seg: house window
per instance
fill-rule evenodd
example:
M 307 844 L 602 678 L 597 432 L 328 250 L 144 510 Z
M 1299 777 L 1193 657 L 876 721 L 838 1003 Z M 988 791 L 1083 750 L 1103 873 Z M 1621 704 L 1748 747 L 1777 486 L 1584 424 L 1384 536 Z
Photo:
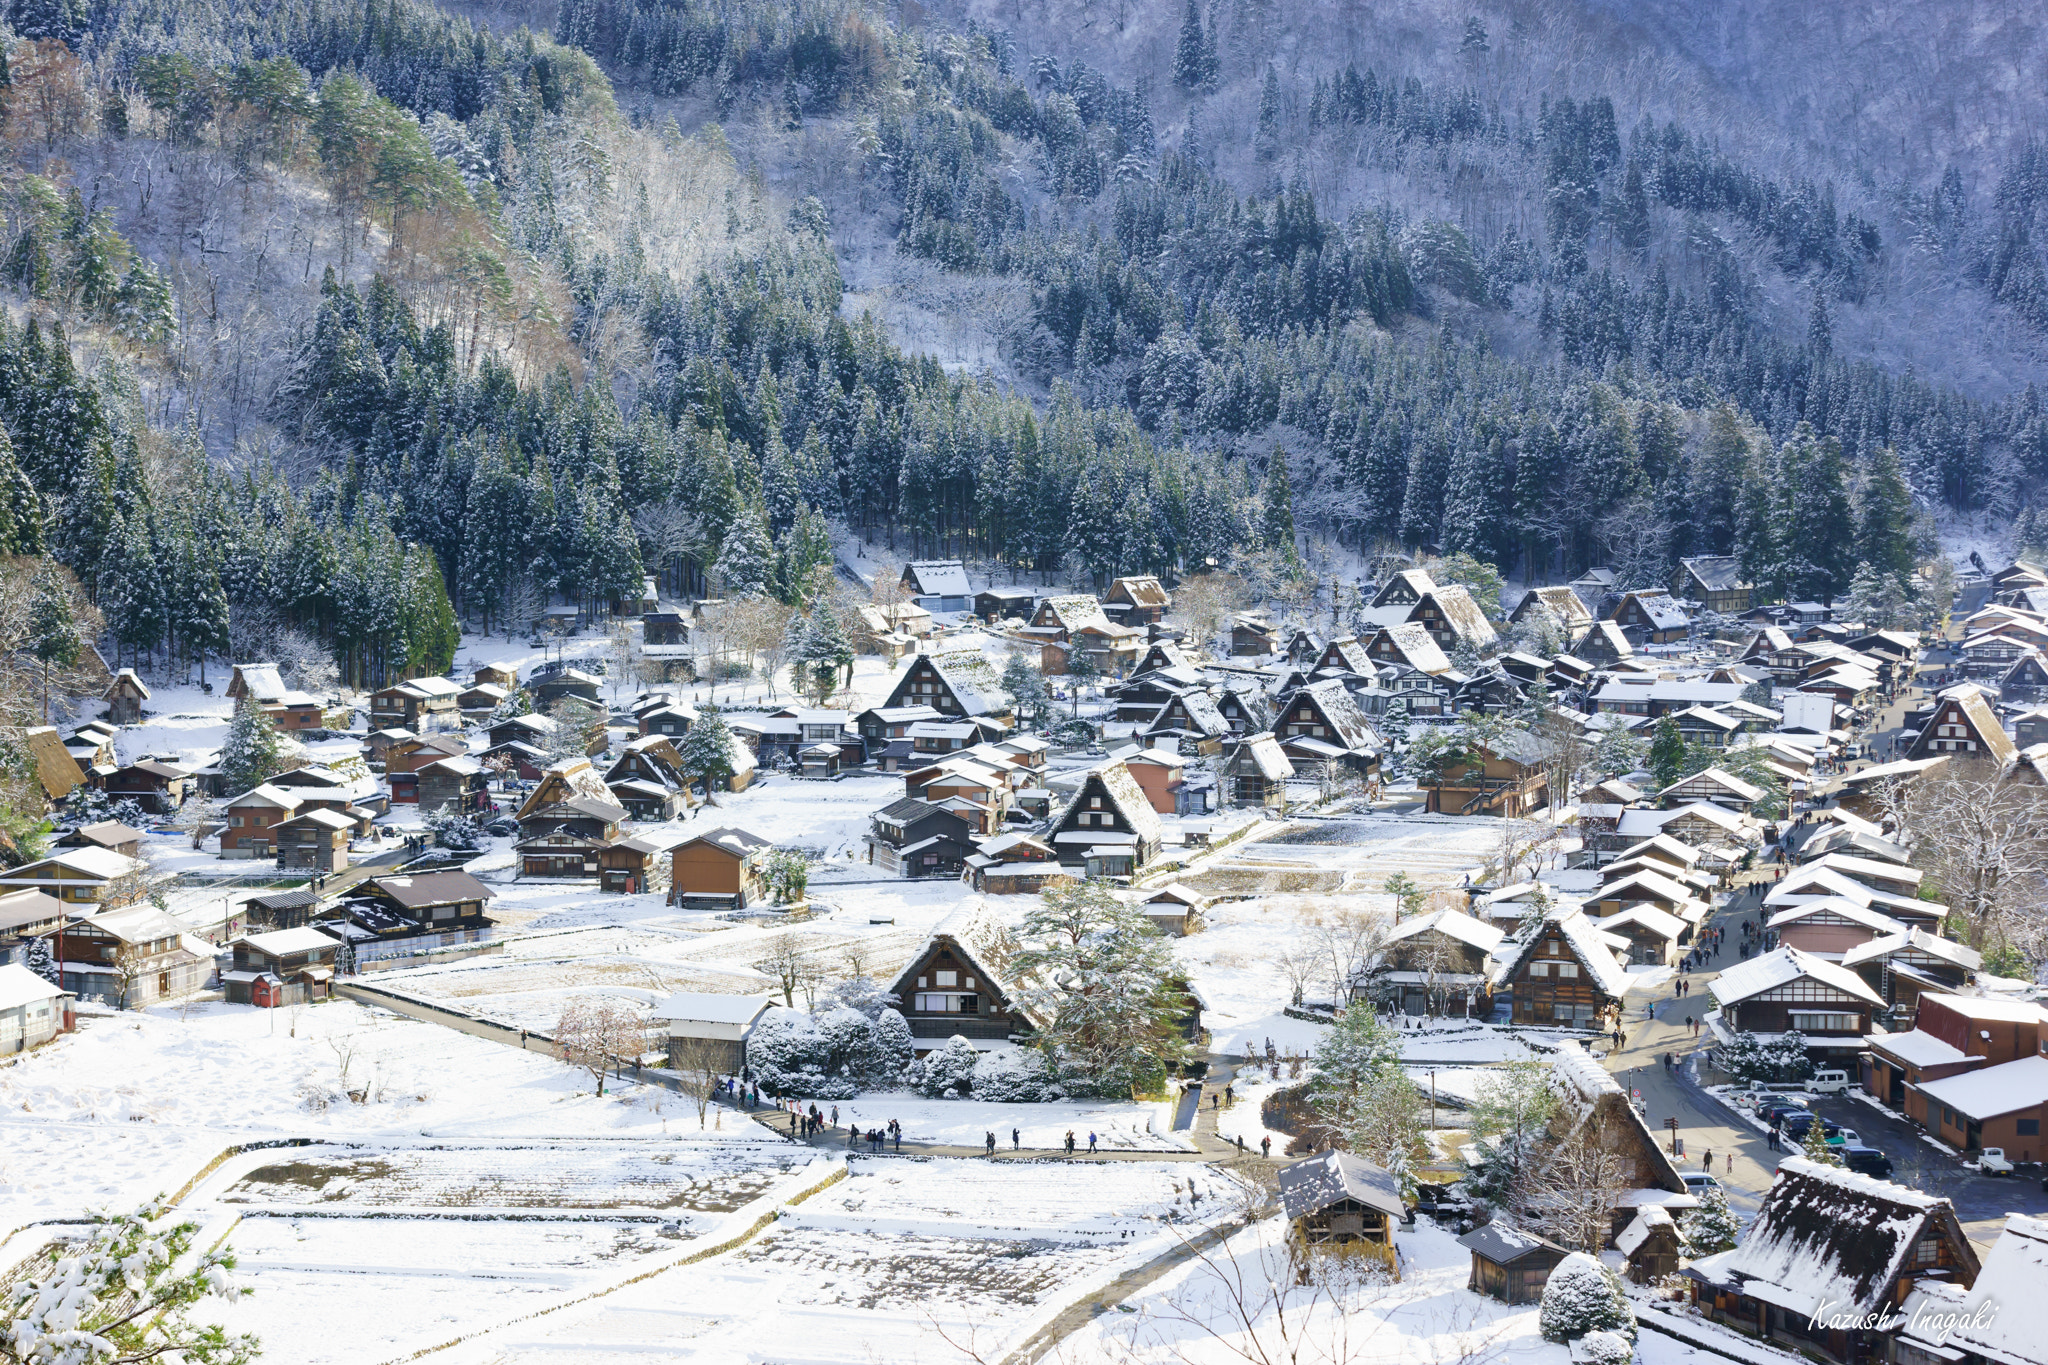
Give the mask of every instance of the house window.
M 1561 962 L 1557 964 L 1557 975 L 1563 979 L 1576 979 L 1579 975 L 1579 964 L 1572 962 Z
M 2038 1118 L 2016 1120 L 2016 1134 L 2020 1136 L 2039 1136 L 2040 1128 L 2040 1122 Z
M 1548 977 L 1550 974 L 1551 962 L 1539 960 L 1531 963 L 1529 967 L 1529 975 L 1533 977 Z
M 1941 1241 L 1936 1237 L 1923 1237 L 1916 1243 L 1914 1253 L 1914 1263 L 1916 1267 L 1929 1267 L 1938 1265 L 1940 1259 Z
M 958 984 L 958 972 L 950 970 L 941 970 L 936 972 L 936 984 L 941 987 L 951 987 Z
M 1802 1032 L 1815 1033 L 1847 1033 L 1860 1031 L 1860 1017 L 1853 1013 L 1825 1013 L 1801 1011 L 1790 1011 L 1793 1027 Z

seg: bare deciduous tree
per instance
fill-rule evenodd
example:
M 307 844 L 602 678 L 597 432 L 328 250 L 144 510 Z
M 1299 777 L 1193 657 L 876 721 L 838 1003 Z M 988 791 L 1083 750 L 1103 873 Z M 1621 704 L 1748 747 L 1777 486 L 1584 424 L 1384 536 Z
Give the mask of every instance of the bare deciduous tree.
M 1599 1144 L 1589 1125 L 1583 1125 L 1563 1139 L 1548 1146 L 1531 1165 L 1524 1177 L 1524 1187 L 1516 1201 L 1525 1216 L 1541 1231 L 1566 1246 L 1596 1254 L 1607 1241 L 1612 1213 L 1630 1186 L 1626 1164 Z
M 809 995 L 814 992 L 821 975 L 818 964 L 797 946 L 793 935 L 784 932 L 775 937 L 764 956 L 756 960 L 752 965 L 775 981 L 785 998 L 785 1005 L 793 1009 L 796 994 L 801 991 Z
M 607 996 L 575 997 L 563 1007 L 556 1024 L 556 1039 L 564 1062 L 593 1076 L 598 1096 L 603 1096 L 606 1071 L 612 1066 L 629 1059 L 637 1060 L 646 1047 L 647 1025 L 644 1016 L 623 1001 Z
M 679 1076 L 683 1093 L 691 1100 L 697 1111 L 700 1129 L 704 1128 L 717 1087 L 729 1069 L 727 1064 L 731 1056 L 729 1045 L 714 1039 L 681 1038 L 669 1040 L 669 1068 Z
M 1963 923 L 1970 945 L 1982 951 L 2009 946 L 2036 953 L 2048 931 L 2041 908 L 2048 883 L 2048 789 L 2025 783 L 1992 762 L 1956 755 L 1907 786 L 1893 789 L 1886 799 L 1895 804 L 1900 831 L 1937 895 Z

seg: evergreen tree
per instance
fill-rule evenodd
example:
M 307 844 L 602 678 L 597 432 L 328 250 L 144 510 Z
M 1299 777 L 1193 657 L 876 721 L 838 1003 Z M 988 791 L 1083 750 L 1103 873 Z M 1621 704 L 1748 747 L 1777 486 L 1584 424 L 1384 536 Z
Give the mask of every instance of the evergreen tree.
M 12 444 L 0 428 L 0 556 L 36 556 L 44 551 L 44 513 L 42 500 L 14 456 Z
M 1729 1206 L 1724 1193 L 1710 1188 L 1699 1195 L 1699 1207 L 1682 1216 L 1680 1230 L 1687 1255 L 1698 1258 L 1733 1249 L 1741 1227 L 1740 1220 Z
M 82 648 L 69 589 L 57 564 L 46 558 L 39 561 L 33 578 L 26 636 L 27 652 L 41 664 L 43 722 L 49 724 L 52 668 L 68 669 L 78 661 Z
M 792 652 L 792 662 L 802 687 L 820 707 L 836 691 L 853 664 L 854 653 L 832 602 L 821 593 L 806 616 L 792 620 L 801 622 L 796 646 Z
M 1204 37 L 1196 0 L 1186 0 L 1173 64 L 1172 77 L 1175 84 L 1183 89 L 1196 90 L 1204 84 Z
M 1278 155 L 1280 140 L 1281 95 L 1275 70 L 1269 65 L 1266 71 L 1259 101 L 1253 144 L 1256 157 L 1262 161 L 1270 161 Z
M 1660 791 L 1684 777 L 1687 757 L 1686 744 L 1673 716 L 1668 713 L 1658 718 L 1654 728 L 1648 756 L 1649 767 Z
M 1045 728 L 1050 707 L 1050 696 L 1042 674 L 1021 652 L 1008 657 L 1001 675 L 1001 686 L 1009 700 L 1018 725 L 1025 731 L 1041 730 Z
M 731 732 L 717 707 L 706 704 L 676 747 L 684 775 L 693 783 L 703 783 L 708 803 L 716 804 L 713 794 L 734 775 Z
M 1914 508 L 1911 490 L 1907 486 L 1895 448 L 1883 445 L 1874 451 L 1859 496 L 1854 552 L 1855 558 L 1881 576 L 1889 575 L 1903 582 L 1910 580 L 1915 566 L 1913 527 Z
M 1813 293 L 1808 322 L 1807 347 L 1816 368 L 1826 364 L 1832 352 L 1832 325 L 1824 294 L 1817 286 Z
M 253 701 L 244 700 L 238 706 L 219 754 L 218 763 L 222 783 L 229 794 L 240 795 L 287 768 L 284 743 L 269 715 Z
M 1828 1141 L 1821 1120 L 1816 1116 L 1808 1127 L 1806 1135 L 1802 1142 L 1802 1155 L 1808 1160 L 1820 1165 L 1840 1169 L 1846 1166 L 1838 1148 Z
M 711 575 L 724 595 L 733 598 L 759 597 L 768 594 L 775 565 L 774 551 L 758 511 L 749 510 L 738 517 L 726 537 Z
M 1287 452 L 1276 446 L 1268 462 L 1261 502 L 1260 540 L 1266 547 L 1279 552 L 1289 565 L 1298 563 L 1298 551 L 1293 513 Z

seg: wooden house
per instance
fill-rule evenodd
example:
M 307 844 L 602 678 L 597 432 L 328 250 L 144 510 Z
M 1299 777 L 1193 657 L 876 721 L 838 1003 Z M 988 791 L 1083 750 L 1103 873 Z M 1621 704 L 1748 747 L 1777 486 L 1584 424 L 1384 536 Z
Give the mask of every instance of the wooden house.
M 14 1054 L 39 1046 L 72 1027 L 75 1020 L 72 993 L 50 982 L 19 963 L 10 962 L 0 966 L 0 1054 Z
M 55 849 L 100 848 L 132 859 L 141 857 L 142 842 L 145 836 L 143 831 L 115 821 L 102 821 L 80 827 L 57 838 L 52 845 Z
M 1710 767 L 1673 783 L 1656 794 L 1659 804 L 1667 810 L 1701 801 L 1711 802 L 1738 814 L 1749 814 L 1764 797 L 1763 790 L 1717 767 Z
M 420 767 L 414 774 L 414 795 L 423 812 L 431 813 L 445 809 L 455 814 L 467 816 L 479 814 L 490 805 L 487 770 L 478 758 L 463 754 L 446 757 Z
M 123 668 L 116 676 L 104 699 L 108 704 L 107 719 L 115 725 L 134 725 L 142 723 L 143 705 L 151 699 L 151 693 L 132 668 Z
M 536 709 L 551 714 L 563 702 L 572 699 L 594 706 L 601 706 L 600 678 L 573 667 L 563 666 L 530 677 L 527 686 Z
M 1392 574 L 1376 591 L 1369 604 L 1371 608 L 1411 607 L 1420 602 L 1425 595 L 1435 590 L 1437 586 L 1430 574 L 1423 569 L 1407 569 Z
M 769 995 L 729 995 L 679 991 L 656 1006 L 651 1014 L 654 1021 L 666 1027 L 668 1067 L 689 1075 L 706 1069 L 729 1076 L 743 1076 L 749 1073 L 748 1042 L 774 1003 Z
M 1627 1275 L 1632 1282 L 1641 1285 L 1656 1285 L 1679 1271 L 1684 1250 L 1684 1242 L 1677 1225 L 1666 1208 L 1653 1205 L 1638 1209 L 1628 1224 L 1615 1236 L 1614 1246 L 1627 1260 Z
M 1070 671 L 1072 656 L 1085 653 L 1098 675 L 1120 677 L 1130 672 L 1143 650 L 1143 629 L 1115 624 L 1092 594 L 1051 595 L 1039 602 L 1023 634 L 1042 642 L 1041 670 L 1050 677 Z
M 1483 1017 L 1487 1014 L 1494 954 L 1505 940 L 1503 931 L 1464 912 L 1447 908 L 1401 921 L 1385 936 L 1378 959 L 1351 985 L 1352 998 L 1413 1016 Z
M 696 835 L 672 848 L 669 903 L 688 908 L 744 909 L 767 896 L 763 867 L 772 846 L 768 840 L 736 828 L 720 827 Z
M 1497 1219 L 1457 1239 L 1472 1255 L 1469 1290 L 1512 1304 L 1539 1304 L 1551 1273 L 1572 1252 L 1559 1244 Z
M 28 728 L 21 737 L 37 784 L 46 801 L 54 805 L 66 799 L 74 789 L 86 782 L 85 778 L 54 727 L 42 726 Z
M 1550 911 L 1541 927 L 1495 975 L 1494 990 L 1510 993 L 1512 1023 L 1573 1027 L 1605 1032 L 1619 1016 L 1630 981 L 1609 940 L 1576 907 Z
M 370 720 L 373 728 L 403 728 L 418 734 L 451 727 L 458 723 L 464 687 L 444 677 L 424 677 L 391 685 L 374 691 L 370 699 Z
M 264 711 L 278 729 L 288 732 L 321 728 L 325 719 L 318 699 L 302 691 L 286 687 L 282 681 L 278 667 L 275 663 L 234 664 L 227 695 L 239 706 L 254 706 Z
M 1007 720 L 1011 709 L 996 670 L 979 650 L 961 650 L 940 654 L 919 655 L 908 665 L 880 709 L 885 711 L 914 706 L 929 707 L 944 717 L 989 716 Z
M 932 612 L 964 612 L 972 609 L 973 593 L 964 564 L 961 560 L 906 561 L 898 582 L 916 604 Z
M 1430 675 L 1441 675 L 1451 671 L 1450 660 L 1429 630 L 1418 622 L 1381 626 L 1366 642 L 1366 652 L 1376 666 L 1402 665 Z
M 1874 1013 L 1884 1008 L 1884 1001 L 1855 972 L 1794 948 L 1782 948 L 1723 969 L 1707 987 L 1715 1007 L 1705 1018 L 1717 1042 L 1725 1045 L 1741 1032 L 1770 1040 L 1795 1029 L 1803 1036 L 1810 1054 L 1847 1064 L 1864 1048 Z
M 911 1032 L 914 1050 L 920 1056 L 943 1047 L 955 1035 L 972 1041 L 998 1042 L 1033 1033 L 1036 1023 L 1006 985 L 977 960 L 961 940 L 951 933 L 935 932 L 922 944 L 889 987 Z
M 1805 900 L 1776 911 L 1768 918 L 1766 927 L 1773 933 L 1777 945 L 1813 954 L 1837 962 L 1848 952 L 1878 939 L 1908 932 L 1908 926 L 1876 910 L 1842 897 L 1831 896 Z
M 1970 947 L 1911 926 L 1900 933 L 1873 938 L 1843 951 L 1840 965 L 1857 973 L 1885 1001 L 1887 1018 L 1911 1018 L 1923 994 L 1959 991 L 1975 979 L 1982 966 L 1982 955 Z
M 1571 650 L 1592 627 L 1594 618 L 1584 601 L 1569 587 L 1535 587 L 1527 592 L 1508 618 L 1511 623 L 1520 624 L 1533 620 L 1546 620 L 1556 631 L 1564 649 Z
M 1316 1254 L 1366 1255 L 1382 1263 L 1399 1278 L 1393 1235 L 1395 1225 L 1410 1218 L 1409 1209 L 1394 1175 L 1348 1152 L 1334 1150 L 1284 1166 L 1278 1174 L 1278 1189 L 1283 1211 L 1289 1222 L 1289 1246 L 1299 1261 Z
M 172 814 L 182 806 L 187 793 L 191 775 L 186 769 L 154 759 L 145 758 L 117 770 L 105 778 L 103 787 L 110 801 L 133 800 L 148 813 L 162 815 Z
M 1171 695 L 1152 713 L 1138 733 L 1138 738 L 1149 745 L 1172 746 L 1180 752 L 1206 756 L 1220 753 L 1225 742 L 1235 731 L 1214 698 L 1205 691 L 1191 689 Z
M 981 823 L 976 815 L 951 808 L 952 803 L 905 797 L 873 813 L 867 839 L 867 861 L 885 874 L 907 878 L 958 877 L 976 848 L 974 840 Z
M 233 967 L 220 975 L 227 1002 L 269 1008 L 328 999 L 342 942 L 327 932 L 310 926 L 245 935 L 233 941 Z
M 1103 599 L 1104 609 L 1111 618 L 1124 626 L 1137 627 L 1161 622 L 1171 607 L 1171 596 L 1156 576 L 1121 576 L 1112 582 Z
M 1223 800 L 1234 806 L 1283 807 L 1286 800 L 1285 785 L 1294 775 L 1294 767 L 1276 739 L 1268 734 L 1254 734 L 1241 739 L 1227 749 L 1219 771 Z
M 992 587 L 975 594 L 973 610 L 976 616 L 985 623 L 993 624 L 1002 620 L 1027 619 L 1032 615 L 1041 594 L 1030 588 L 1021 586 L 1003 587 Z
M 1691 935 L 1692 925 L 1686 920 L 1650 904 L 1638 904 L 1597 921 L 1596 927 L 1605 934 L 1616 935 L 1627 940 L 1627 947 L 1620 950 L 1631 965 L 1672 966 L 1678 961 L 1680 944 Z
M 239 926 L 256 932 L 300 927 L 311 922 L 316 911 L 324 908 L 327 902 L 322 894 L 306 886 L 286 890 L 261 892 L 241 902 L 236 908 L 239 915 Z
M 1754 592 L 1753 585 L 1742 580 L 1739 560 L 1732 556 L 1706 556 L 1681 559 L 1672 584 L 1672 594 L 1679 599 L 1696 602 L 1713 612 L 1726 615 L 1737 615 L 1750 609 Z
M 655 610 L 641 615 L 643 645 L 660 646 L 681 646 L 690 643 L 689 619 L 680 611 Z
M 348 864 L 349 845 L 356 831 L 356 822 L 341 812 L 325 808 L 310 808 L 295 812 L 279 822 L 270 832 L 279 868 L 304 869 L 324 874 L 342 871 Z
M 2039 649 L 2028 649 L 1995 680 L 2001 701 L 2007 704 L 2030 705 L 2048 697 L 2048 663 Z
M 1239 615 L 1233 619 L 1230 629 L 1230 654 L 1239 657 L 1260 657 L 1274 653 L 1278 645 L 1275 628 L 1271 622 L 1262 617 L 1251 615 Z
M 2048 1277 L 2048 1220 L 2010 1212 L 1973 1283 L 1966 1289 L 1929 1276 L 1916 1283 L 1895 1316 L 1902 1324 L 1891 1348 L 1893 1361 L 1918 1365 L 1949 1362 L 1959 1365 L 2048 1365 L 2048 1344 L 2031 1313 L 2012 1313 L 2006 1305 L 2035 1302 Z
M 1753 1221 L 1735 1249 L 1696 1259 L 1684 1270 L 1696 1309 L 1711 1320 L 1812 1357 L 1850 1365 L 1894 1359 L 1890 1335 L 1904 1322 L 1894 1314 L 1918 1283 L 1930 1280 L 1967 1289 L 1976 1279 L 1980 1261 L 1949 1200 L 1795 1156 L 1784 1157 Z
M 642 894 L 655 889 L 663 874 L 668 871 L 663 860 L 675 842 L 672 837 L 622 837 L 599 851 L 599 886 L 602 891 L 615 894 Z
M 1125 762 L 1111 760 L 1087 774 L 1071 801 L 1053 822 L 1050 841 L 1059 852 L 1062 863 L 1070 867 L 1085 867 L 1089 877 L 1130 877 L 1158 855 L 1162 834 L 1159 818 Z
M 1021 832 L 1007 832 L 982 840 L 964 861 L 965 875 L 975 892 L 992 895 L 1035 894 L 1054 881 L 1075 880 L 1075 874 L 1060 863 L 1057 850 L 1042 840 Z
M 1940 693 L 1931 718 L 1921 729 L 1905 756 L 1908 761 L 1955 754 L 1974 755 L 2003 766 L 2009 764 L 2017 751 L 1981 690 L 1966 684 Z
M 1497 643 L 1498 637 L 1482 609 L 1464 585 L 1436 585 L 1420 597 L 1408 616 L 1408 623 L 1421 625 L 1441 649 L 1449 650 L 1462 646 L 1482 651 Z
M 212 972 L 212 961 L 186 949 L 183 928 L 173 916 L 144 903 L 69 921 L 50 936 L 52 958 L 61 988 L 84 1000 L 92 1000 L 121 1009 L 137 1008 L 202 990 Z
M 370 877 L 354 889 L 339 918 L 325 923 L 325 928 L 341 937 L 346 947 L 338 959 L 345 971 L 360 970 L 367 964 L 405 959 L 427 952 L 490 940 L 496 927 L 486 910 L 497 893 L 464 870 Z
M 68 915 L 63 903 L 47 891 L 35 889 L 0 890 L 0 965 L 24 962 L 30 943 L 43 937 L 60 926 Z
M 101 848 L 70 848 L 57 851 L 50 856 L 9 869 L 0 869 L 0 891 L 34 890 L 43 892 L 71 907 L 113 907 L 140 894 L 143 862 Z
M 1690 621 L 1679 602 L 1664 590 L 1641 590 L 1625 593 L 1608 617 L 1618 625 L 1630 640 L 1651 644 L 1683 642 L 1690 634 Z
M 1146 748 L 1122 751 L 1117 756 L 1125 762 L 1153 809 L 1161 815 L 1190 814 L 1184 803 L 1184 795 L 1191 791 L 1186 780 L 1186 764 L 1180 754 L 1171 750 Z
M 468 756 L 468 741 L 459 734 L 434 734 L 392 741 L 385 749 L 385 778 L 392 804 L 419 804 L 418 770 L 445 759 Z
M 1208 902 L 1208 898 L 1176 881 L 1153 890 L 1135 892 L 1135 908 L 1144 915 L 1163 936 L 1176 938 L 1185 937 L 1194 932 L 1200 911 Z
M 473 672 L 471 682 L 476 685 L 489 684 L 505 688 L 508 693 L 517 687 L 516 670 L 512 666 L 486 663 L 477 666 Z
M 221 857 L 225 859 L 269 859 L 277 853 L 276 827 L 296 813 L 303 799 L 296 791 L 265 783 L 226 800 L 226 823 L 219 836 Z
M 457 701 L 459 710 L 466 721 L 482 720 L 494 713 L 506 700 L 509 694 L 507 689 L 498 684 L 471 684 L 459 693 Z
M 1273 736 L 1298 770 L 1305 763 L 1327 763 L 1371 779 L 1377 776 L 1384 744 L 1342 680 L 1331 679 L 1301 688 L 1283 703 L 1273 725 Z
M 1489 741 L 1474 741 L 1465 746 L 1463 761 L 1447 764 L 1440 783 L 1429 786 L 1426 809 L 1431 813 L 1471 815 L 1480 813 L 1519 819 L 1548 804 L 1546 751 L 1540 739 L 1528 732 L 1508 731 Z
M 690 781 L 683 769 L 681 755 L 670 738 L 656 733 L 632 740 L 606 771 L 603 778 L 612 798 L 636 820 L 657 823 L 676 818 L 688 805 Z

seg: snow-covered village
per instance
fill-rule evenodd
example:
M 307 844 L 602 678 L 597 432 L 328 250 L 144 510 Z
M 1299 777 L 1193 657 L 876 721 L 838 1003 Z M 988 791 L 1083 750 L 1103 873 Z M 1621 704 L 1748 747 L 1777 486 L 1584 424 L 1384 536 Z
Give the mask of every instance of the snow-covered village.
M 286 631 L 271 655 L 208 670 L 109 669 L 86 642 L 24 740 L 46 816 L 15 823 L 1 884 L 5 1256 L 20 1360 L 64 1360 L 66 1326 L 151 1312 L 183 1359 L 401 1360 L 1446 1361 L 2034 1362 L 2027 1297 L 2048 1289 L 2048 1014 L 2021 928 L 2038 903 L 2048 712 L 2033 709 L 2048 572 L 2024 560 L 1966 583 L 1924 626 L 1873 628 L 1813 603 L 1768 603 L 1726 560 L 1686 560 L 1674 587 L 1614 593 L 1597 571 L 1509 606 L 1470 560 L 1424 560 L 1283 604 L 1224 572 L 1058 592 L 846 539 L 831 558 L 848 591 L 801 612 L 764 599 L 673 596 L 651 576 L 639 601 L 551 609 L 527 631 L 462 634 L 446 671 L 356 688 Z
M 1964 0 L 213 0 L 0 0 L 0 1365 L 2048 1365 L 2048 556 L 2048 8 Z

